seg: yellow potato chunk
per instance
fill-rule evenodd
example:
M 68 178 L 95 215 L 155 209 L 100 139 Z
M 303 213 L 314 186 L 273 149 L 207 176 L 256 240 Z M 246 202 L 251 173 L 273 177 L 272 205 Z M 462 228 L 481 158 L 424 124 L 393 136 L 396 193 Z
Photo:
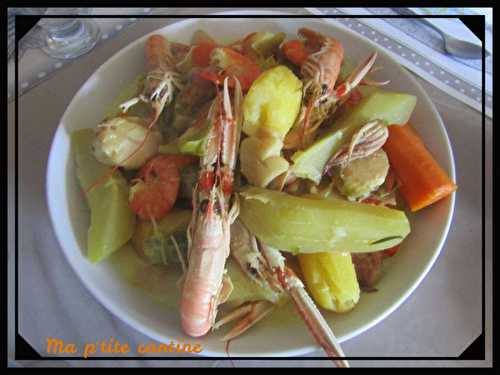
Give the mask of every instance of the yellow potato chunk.
M 337 312 L 346 312 L 352 309 L 359 300 L 360 294 L 360 290 L 353 262 L 350 253 L 332 252 L 323 252 L 321 253 L 302 254 L 298 256 L 300 265 L 305 281 L 307 287 L 317 304 L 325 309 Z
M 302 82 L 295 76 L 291 70 L 284 66 L 280 65 L 263 72 L 252 84 L 243 102 L 243 109 L 244 117 L 243 132 L 248 135 L 253 136 L 265 134 L 282 140 L 292 126 L 299 112 L 302 98 Z
M 282 147 L 282 141 L 275 138 L 269 138 L 265 141 L 255 137 L 248 137 L 241 142 L 240 149 L 240 155 L 241 171 L 250 184 L 261 187 L 265 187 L 276 177 L 288 170 L 289 164 L 284 158 L 280 156 L 280 151 Z

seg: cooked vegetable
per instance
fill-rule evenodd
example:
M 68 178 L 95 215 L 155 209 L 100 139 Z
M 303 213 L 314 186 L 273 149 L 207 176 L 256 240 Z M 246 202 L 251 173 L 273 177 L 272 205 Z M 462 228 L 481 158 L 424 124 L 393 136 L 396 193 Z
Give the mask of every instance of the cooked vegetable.
M 400 249 L 400 245 L 397 245 L 393 247 L 385 250 L 383 250 L 384 255 L 388 257 L 391 257 L 398 253 Z
M 411 95 L 391 92 L 387 92 L 379 90 L 364 98 L 353 110 L 346 113 L 338 119 L 335 122 L 329 131 L 305 150 L 296 152 L 292 157 L 294 163 L 292 167 L 293 172 L 299 177 L 306 178 L 318 184 L 321 179 L 325 165 L 332 155 L 336 153 L 342 145 L 349 141 L 354 133 L 362 126 L 373 120 L 377 119 L 383 121 L 386 125 L 391 124 L 403 124 L 407 122 L 416 104 L 416 97 Z
M 115 117 L 122 112 L 120 105 L 130 99 L 137 96 L 142 92 L 144 88 L 144 84 L 145 74 L 141 74 L 136 76 L 133 81 L 123 87 L 115 98 L 106 113 L 104 118 L 111 118 Z M 128 114 L 131 116 L 146 117 L 150 114 L 150 110 L 146 104 L 141 102 L 131 108 Z
M 168 154 L 186 154 L 190 155 L 201 156 L 204 154 L 206 146 L 208 133 L 210 128 L 206 126 L 200 128 L 192 126 L 185 131 L 181 136 L 166 144 L 159 146 L 159 153 Z
M 386 153 L 381 149 L 368 156 L 363 158 L 354 160 L 344 167 L 335 167 L 333 174 L 333 179 L 335 187 L 350 200 L 360 200 L 366 197 L 384 183 L 386 177 L 389 169 L 389 163 Z
M 191 40 L 191 44 L 195 45 L 204 43 L 215 44 L 216 44 L 216 42 L 208 33 L 203 30 L 199 29 L 194 32 L 192 37 Z
M 119 171 L 114 171 L 104 183 L 95 185 L 91 190 L 86 193 L 86 199 L 90 209 L 90 225 L 87 238 L 87 258 L 94 263 L 101 261 L 120 248 L 132 237 L 135 225 L 135 217 L 128 207 L 128 199 L 129 189 L 126 181 Z M 76 173 L 83 192 L 93 185 L 101 178 L 111 172 L 111 168 L 99 163 L 95 158 L 90 147 L 95 136 L 93 129 L 75 130 L 71 135 L 71 141 L 76 163 Z
M 182 249 L 187 249 L 187 244 L 185 241 L 185 236 L 186 230 L 191 218 L 191 210 L 186 210 L 174 209 L 160 220 L 156 221 L 156 225 L 151 221 L 140 220 L 137 224 L 136 230 L 132 239 L 132 243 L 138 254 L 146 258 L 153 264 L 167 264 L 171 262 L 178 262 L 178 257 L 172 240 L 169 236 L 174 235 L 178 245 Z
M 282 32 L 277 33 L 267 32 L 254 32 L 246 37 L 243 43 L 244 51 L 246 53 L 251 54 L 251 53 L 255 54 L 259 57 L 265 58 L 269 57 L 278 50 L 279 45 L 282 43 L 286 36 L 286 34 Z
M 276 66 L 279 64 L 274 55 L 278 50 L 279 46 L 286 37 L 285 33 L 255 32 L 250 34 L 243 40 L 242 45 L 243 53 L 255 60 L 262 70 L 266 70 Z
M 240 149 L 240 154 L 241 172 L 247 179 L 249 183 L 256 186 L 265 187 L 276 177 L 288 170 L 289 164 L 283 157 L 279 156 L 281 148 L 283 144 L 278 138 L 269 138 L 265 141 L 255 137 L 248 137 L 241 142 Z
M 305 253 L 323 251 L 332 251 L 340 249 L 351 252 L 370 252 L 389 248 L 401 242 L 410 231 L 409 223 L 404 211 L 335 199 L 316 199 L 293 196 L 283 193 L 255 187 L 247 186 L 240 190 L 240 218 L 243 223 L 254 235 L 265 243 L 278 249 L 298 253 Z
M 336 199 L 345 200 L 346 198 L 338 192 L 338 190 L 334 188 L 333 183 L 326 180 L 322 180 L 324 181 L 319 185 L 315 185 L 309 181 L 310 186 L 308 192 L 302 196 L 314 199 Z
M 193 48 L 192 53 L 192 62 L 193 66 L 200 67 L 208 67 L 210 63 L 210 56 L 214 48 L 216 48 L 216 44 L 209 42 L 205 42 L 197 45 Z
M 306 254 L 302 254 L 298 256 L 301 269 L 305 279 L 306 284 L 314 299 L 321 307 L 337 312 L 346 312 L 352 309 L 358 301 L 360 296 L 360 291 L 350 253 L 335 252 L 326 252 Z
M 307 59 L 309 54 L 304 47 L 304 41 L 300 40 L 289 40 L 283 44 L 281 48 L 287 59 L 297 66 L 301 66 Z
M 302 83 L 286 66 L 277 66 L 262 73 L 254 82 L 250 88 L 243 102 L 243 109 L 244 117 L 243 132 L 251 136 L 260 136 L 263 134 L 283 140 L 288 131 L 292 126 L 298 114 L 300 107 L 302 95 Z
M 444 170 L 439 165 L 427 149 L 418 135 L 411 126 L 409 124 L 402 126 L 389 126 L 389 137 L 384 145 L 384 149 L 387 153 L 390 163 L 401 183 L 399 190 L 413 213 L 430 205 L 446 197 L 455 191 L 457 187 Z
M 98 161 L 106 165 L 113 166 L 119 166 L 128 169 L 137 169 L 144 165 L 148 159 L 157 153 L 161 140 L 161 134 L 156 127 L 149 130 L 147 129 L 148 121 L 143 118 L 134 116 L 120 116 L 104 121 L 98 125 L 96 136 L 93 142 L 92 146 L 94 154 Z
M 225 304 L 227 307 L 232 308 L 239 305 L 244 302 L 264 300 L 276 302 L 276 293 L 270 288 L 260 285 L 247 276 L 241 269 L 241 268 L 233 258 L 229 257 L 226 263 L 226 267 L 227 273 L 230 278 L 234 288 Z
M 218 44 L 209 34 L 202 30 L 196 30 L 191 39 L 191 47 L 188 53 L 184 57 L 176 66 L 177 70 L 183 73 L 189 73 L 194 67 L 203 68 L 208 67 L 210 63 L 210 55 L 214 48 L 218 47 Z
M 280 155 L 280 152 L 283 146 L 283 141 L 278 138 L 272 137 L 264 137 L 260 138 L 254 137 L 248 137 L 244 139 L 245 142 L 248 138 L 251 141 L 246 142 L 252 146 L 249 147 L 254 155 L 260 160 L 265 160 L 273 156 Z
M 265 187 L 277 176 L 288 170 L 290 164 L 279 154 L 283 146 L 282 141 L 287 132 L 292 126 L 300 106 L 302 84 L 289 69 L 283 66 L 278 66 L 263 73 L 252 85 L 243 103 L 244 119 L 243 131 L 251 136 L 242 141 L 240 148 L 241 171 L 250 183 L 257 186 Z
M 226 77 L 235 76 L 241 85 L 241 88 L 246 92 L 260 74 L 261 70 L 258 64 L 248 57 L 228 47 L 216 47 L 210 54 L 210 67 L 200 71 L 197 75 L 202 78 L 220 85 L 222 85 Z M 234 80 L 230 79 L 228 83 L 232 87 L 234 87 Z M 211 68 L 216 67 L 216 72 Z

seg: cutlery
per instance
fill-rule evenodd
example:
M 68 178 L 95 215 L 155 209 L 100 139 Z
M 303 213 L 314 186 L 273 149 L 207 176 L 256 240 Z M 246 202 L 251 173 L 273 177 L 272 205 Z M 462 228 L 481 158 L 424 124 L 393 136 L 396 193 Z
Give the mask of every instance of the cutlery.
M 419 18 L 419 20 L 432 28 L 437 31 L 441 34 L 444 40 L 445 46 L 445 50 L 450 54 L 454 55 L 458 57 L 469 59 L 481 59 L 483 47 L 482 46 L 456 37 L 450 34 L 440 26 L 426 18 Z M 489 52 L 485 50 L 485 57 L 489 57 Z

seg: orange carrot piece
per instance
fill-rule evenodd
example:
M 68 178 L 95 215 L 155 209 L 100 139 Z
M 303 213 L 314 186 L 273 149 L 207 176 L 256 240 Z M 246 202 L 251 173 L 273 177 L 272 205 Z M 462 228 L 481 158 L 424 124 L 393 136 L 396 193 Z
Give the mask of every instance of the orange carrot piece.
M 410 125 L 401 126 L 397 125 L 389 126 L 389 137 L 383 147 L 388 156 L 390 164 L 401 183 L 400 190 L 411 211 L 414 212 L 430 205 L 449 195 L 457 189 L 457 187 L 444 170 L 439 165 L 427 149 L 418 135 Z
M 400 250 L 400 246 L 399 244 L 395 246 L 394 247 L 383 250 L 383 254 L 388 257 L 391 257 L 395 255 Z
M 192 55 L 192 62 L 194 66 L 203 68 L 209 66 L 210 62 L 210 56 L 213 49 L 217 47 L 215 44 L 205 43 L 201 43 L 203 44 L 196 45 L 193 50 Z
M 392 192 L 396 184 L 396 177 L 393 170 L 390 168 L 386 177 L 384 184 L 384 189 L 389 192 Z
M 294 64 L 300 66 L 307 60 L 308 55 L 305 48 L 304 42 L 300 40 L 289 40 L 282 45 L 282 50 L 286 57 Z

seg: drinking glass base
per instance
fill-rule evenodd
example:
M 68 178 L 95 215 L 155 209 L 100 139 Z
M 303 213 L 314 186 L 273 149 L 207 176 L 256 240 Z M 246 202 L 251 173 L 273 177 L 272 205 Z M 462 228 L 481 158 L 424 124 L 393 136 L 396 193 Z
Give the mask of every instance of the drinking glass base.
M 48 55 L 54 58 L 61 59 L 71 59 L 82 55 L 90 51 L 96 44 L 100 36 L 100 30 L 97 24 L 93 20 L 80 19 L 82 31 L 72 40 L 66 40 L 62 43 L 56 43 L 48 37 L 46 43 L 41 49 Z

